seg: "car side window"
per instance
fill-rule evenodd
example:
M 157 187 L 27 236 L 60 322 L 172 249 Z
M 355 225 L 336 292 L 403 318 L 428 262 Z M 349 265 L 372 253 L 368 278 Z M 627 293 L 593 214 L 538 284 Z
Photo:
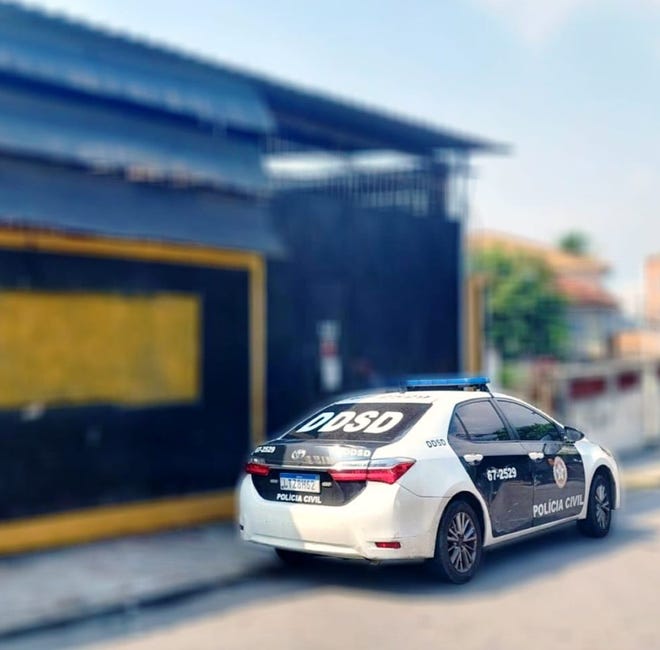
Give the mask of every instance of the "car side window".
M 470 439 L 476 441 L 487 441 L 510 440 L 508 431 L 504 423 L 492 404 L 488 401 L 484 400 L 465 403 L 456 408 L 456 413 L 467 431 Z
M 498 400 L 498 405 L 511 425 L 517 432 L 521 440 L 528 441 L 557 441 L 561 440 L 561 435 L 555 424 L 537 412 L 530 408 L 521 404 L 505 400 Z
M 457 437 L 465 439 L 468 437 L 465 428 L 457 415 L 458 414 L 454 414 L 450 422 L 448 432 L 449 437 Z

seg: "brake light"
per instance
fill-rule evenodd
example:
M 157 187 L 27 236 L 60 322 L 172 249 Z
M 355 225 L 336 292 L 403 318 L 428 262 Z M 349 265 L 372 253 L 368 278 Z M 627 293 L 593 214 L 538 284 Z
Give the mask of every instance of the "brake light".
M 411 460 L 398 463 L 392 467 L 376 468 L 369 468 L 367 471 L 367 480 L 387 483 L 392 484 L 400 478 L 414 465 L 415 461 Z
M 381 459 L 371 461 L 368 466 L 359 468 L 344 468 L 330 469 L 329 474 L 336 482 L 359 481 L 366 481 L 381 482 L 389 484 L 393 484 L 411 468 L 415 464 L 415 460 L 397 458 L 395 459 Z
M 267 476 L 270 470 L 268 466 L 262 463 L 249 462 L 245 464 L 244 470 L 247 474 L 259 476 Z

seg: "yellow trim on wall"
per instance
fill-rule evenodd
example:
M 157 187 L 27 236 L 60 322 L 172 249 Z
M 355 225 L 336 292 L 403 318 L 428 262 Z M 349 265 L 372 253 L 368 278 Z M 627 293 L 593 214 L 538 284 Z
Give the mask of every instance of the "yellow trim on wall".
M 146 533 L 171 528 L 183 527 L 221 519 L 233 518 L 235 511 L 235 498 L 232 490 L 112 506 L 106 506 L 35 517 L 0 524 L 0 553 L 8 554 L 90 541 L 117 536 Z
M 70 291 L 0 290 L 0 408 L 20 408 L 34 404 L 47 406 L 64 405 L 114 404 L 133 406 L 196 403 L 200 396 L 200 298 L 197 294 L 165 292 L 148 295 L 123 295 L 106 292 Z
M 0 248 L 49 253 L 120 259 L 243 270 L 249 272 L 249 296 L 250 434 L 251 443 L 257 444 L 265 438 L 266 366 L 266 272 L 263 257 L 255 252 L 230 251 L 201 246 L 68 235 L 42 231 L 0 228 Z M 0 523 L 0 553 L 16 552 L 128 534 L 139 533 L 195 524 L 233 516 L 235 510 L 233 491 L 203 495 L 179 497 L 118 506 L 102 507 Z
M 260 254 L 252 252 L 220 250 L 203 246 L 127 240 L 74 235 L 67 235 L 44 231 L 0 228 L 0 248 L 83 256 L 122 259 L 245 270 L 250 274 L 249 318 L 250 328 L 249 338 L 250 344 L 250 437 L 252 443 L 257 444 L 265 439 L 266 369 L 266 275 L 264 260 Z
M 114 238 L 101 238 L 58 234 L 40 231 L 12 229 L 0 229 L 0 247 L 51 253 L 129 259 L 187 265 L 193 265 L 228 268 L 249 269 L 254 265 L 253 259 L 261 259 L 257 253 L 237 251 L 220 250 L 208 247 L 180 244 L 167 244 L 156 242 L 125 240 Z
M 266 378 L 265 374 L 266 342 L 266 271 L 263 259 L 257 257 L 253 261 L 253 266 L 250 278 L 250 374 L 252 378 L 251 405 L 251 439 L 254 447 L 265 440 L 266 434 L 265 409 L 266 411 L 265 393 Z
M 483 317 L 483 307 L 485 280 L 481 275 L 471 275 L 464 280 L 463 310 L 464 314 L 463 324 L 464 358 L 463 368 L 466 372 L 477 374 L 484 371 L 483 345 Z

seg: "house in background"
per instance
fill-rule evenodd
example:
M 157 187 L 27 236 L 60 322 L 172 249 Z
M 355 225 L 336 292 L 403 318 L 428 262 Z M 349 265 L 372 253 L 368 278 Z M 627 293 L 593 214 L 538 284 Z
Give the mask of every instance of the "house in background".
M 572 254 L 553 246 L 506 233 L 487 231 L 477 231 L 468 236 L 468 249 L 472 252 L 499 250 L 513 255 L 531 257 L 541 260 L 552 274 L 557 290 L 566 299 L 569 334 L 569 356 L 571 360 L 587 360 L 600 359 L 610 356 L 612 337 L 621 325 L 620 309 L 616 298 L 603 284 L 610 267 L 607 263 L 593 256 Z
M 650 256 L 646 259 L 644 273 L 644 315 L 647 324 L 660 329 L 660 254 L 655 254 Z
M 644 267 L 644 277 L 643 300 L 644 307 L 643 318 L 637 322 L 636 326 L 627 328 L 616 335 L 614 348 L 616 356 L 623 358 L 660 359 L 660 254 L 653 254 L 646 259 Z

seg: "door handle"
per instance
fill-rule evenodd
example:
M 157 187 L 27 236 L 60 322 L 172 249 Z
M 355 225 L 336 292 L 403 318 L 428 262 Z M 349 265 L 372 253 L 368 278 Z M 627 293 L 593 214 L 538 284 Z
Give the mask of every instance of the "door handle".
M 480 463 L 483 459 L 483 455 L 478 453 L 473 453 L 475 454 L 466 454 L 462 457 L 468 464 L 472 465 L 476 465 Z
M 539 461 L 543 459 L 546 455 L 542 452 L 529 452 L 528 454 L 529 458 L 535 461 Z

